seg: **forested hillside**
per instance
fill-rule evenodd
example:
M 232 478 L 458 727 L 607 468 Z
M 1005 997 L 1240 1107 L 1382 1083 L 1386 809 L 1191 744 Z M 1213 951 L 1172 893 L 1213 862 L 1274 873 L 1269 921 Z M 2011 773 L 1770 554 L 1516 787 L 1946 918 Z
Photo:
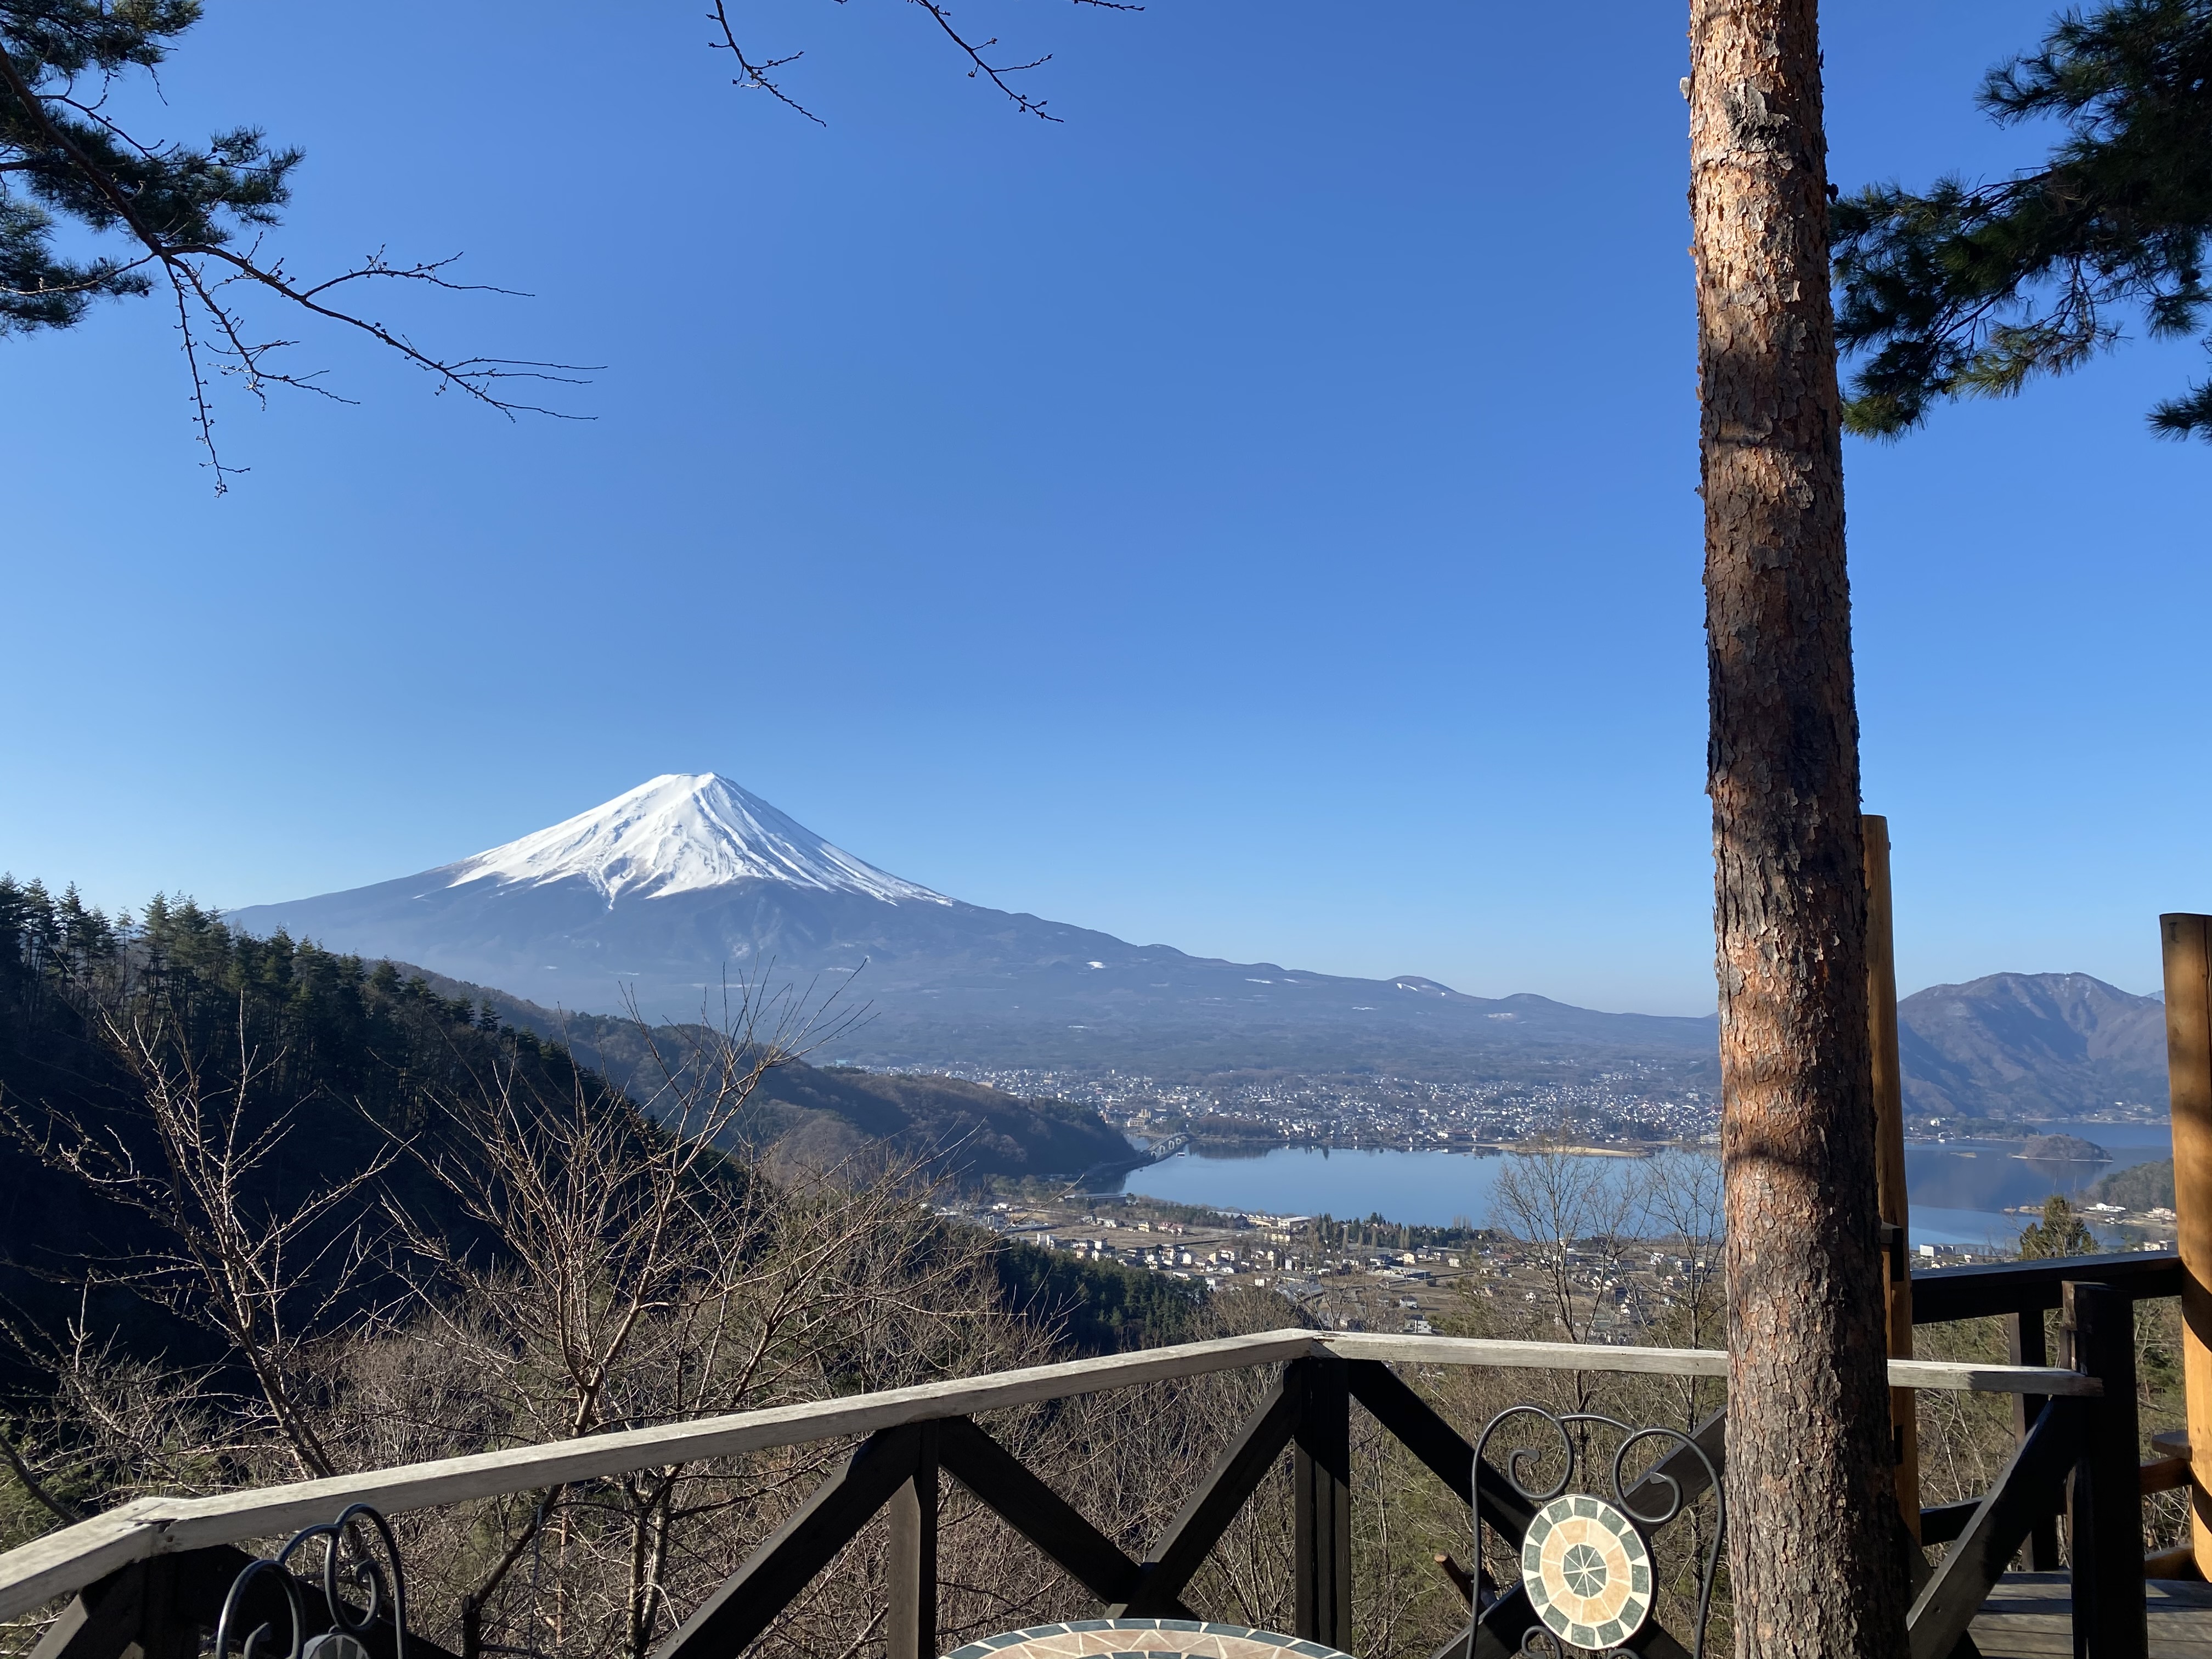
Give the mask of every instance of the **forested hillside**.
M 128 927 L 79 902 L 0 877 L 0 1291 L 11 1315 L 33 1330 L 54 1332 L 82 1307 L 96 1334 L 127 1329 L 136 1349 L 190 1362 L 216 1358 L 226 1344 L 171 1308 L 176 1258 L 198 1242 L 178 1240 L 176 1183 L 231 1202 L 249 1224 L 267 1227 L 315 1194 L 353 1188 L 311 1219 L 289 1243 L 300 1295 L 337 1295 L 349 1255 L 343 1241 L 387 1199 L 465 1243 L 474 1227 L 416 1161 L 390 1158 L 392 1139 L 422 1127 L 426 1087 L 500 1072 L 535 1091 L 601 1099 L 605 1086 L 556 1047 L 402 976 L 307 946 L 234 935 L 206 910 L 157 898 Z M 354 1263 L 353 1285 L 329 1311 L 336 1319 L 390 1292 L 372 1263 Z M 172 1107 L 179 1138 L 158 1133 L 155 1104 Z
M 824 1398 L 1199 1334 L 1218 1317 L 1193 1286 L 1018 1248 L 935 1213 L 933 1149 L 876 1141 L 839 1165 L 769 1164 L 752 1131 L 762 1114 L 836 1115 L 836 1108 L 763 1096 L 781 1056 L 774 1018 L 640 1036 L 633 1083 L 647 1106 L 487 1002 L 287 939 L 245 938 L 191 903 L 157 900 L 129 921 L 0 878 L 0 1433 L 13 1480 L 0 1479 L 0 1547 L 147 1492 L 204 1492 Z M 690 1606 L 813 1484 L 812 1449 L 763 1461 L 696 1464 L 406 1521 L 425 1618 L 447 1635 L 465 1605 L 487 1636 L 517 1641 L 535 1630 L 537 1583 L 509 1571 L 545 1528 L 558 1527 L 564 1601 L 616 1652 L 640 1659 L 666 1629 L 670 1595 Z M 631 1568 L 681 1518 L 688 1552 L 641 1583 Z M 829 1079 L 816 1098 L 848 1103 L 857 1085 Z
M 58 1332 L 82 1312 L 97 1332 L 130 1330 L 134 1347 L 185 1361 L 215 1358 L 228 1344 L 169 1310 L 177 1271 L 173 1217 L 149 1212 L 165 1182 L 217 1182 L 260 1228 L 331 1194 L 289 1242 L 299 1294 L 331 1299 L 321 1316 L 334 1323 L 397 1293 L 388 1267 L 354 1243 L 401 1212 L 413 1227 L 447 1237 L 457 1252 L 490 1248 L 481 1222 L 420 1158 L 394 1155 L 459 1093 L 501 1090 L 516 1100 L 573 1101 L 594 1112 L 621 1100 L 599 1066 L 649 1100 L 681 1099 L 685 1068 L 713 1051 L 702 1028 L 658 1031 L 609 1017 L 564 1016 L 489 989 L 227 928 L 212 912 L 158 897 L 127 923 L 80 902 L 0 877 L 0 1299 L 28 1331 Z M 745 1073 L 746 1094 L 723 1139 L 777 1146 L 818 1169 L 875 1149 L 928 1180 L 982 1172 L 1071 1173 L 1126 1147 L 1095 1113 L 1061 1102 L 1030 1102 L 954 1079 L 881 1076 L 785 1060 Z M 1079 1284 L 1020 1253 L 1000 1253 L 1006 1290 L 1033 1316 L 1061 1322 L 1085 1346 L 1114 1346 L 1181 1327 L 1172 1300 L 1135 1291 L 1111 1273 Z M 210 1168 L 188 1170 L 196 1134 Z M 163 1101 L 182 1136 L 161 1133 Z

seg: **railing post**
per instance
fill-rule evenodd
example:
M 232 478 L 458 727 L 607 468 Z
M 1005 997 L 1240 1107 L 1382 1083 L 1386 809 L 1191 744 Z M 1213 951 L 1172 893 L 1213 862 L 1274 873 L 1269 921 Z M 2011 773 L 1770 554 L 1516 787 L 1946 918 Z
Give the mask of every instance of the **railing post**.
M 889 1528 L 887 1659 L 935 1659 L 937 1651 L 939 1459 L 937 1424 L 923 1423 L 914 1474 L 893 1493 L 887 1506 Z
M 2179 1252 L 2183 1261 L 2182 1352 L 2186 1414 L 2191 1449 L 2191 1537 L 2199 1574 L 2212 1578 L 2212 1502 L 2203 1474 L 2193 1468 L 2197 1456 L 2212 1457 L 2212 916 L 2171 913 L 2160 917 Z
M 1909 1220 L 1897 1007 L 1889 839 L 1886 817 L 1866 815 L 1862 817 L 1868 905 L 1866 942 L 1872 1082 L 1876 1115 L 1877 1206 L 1887 1240 L 1885 1300 L 1889 1356 L 1910 1359 L 1914 1354 L 1909 1255 Z M 1890 1390 L 1897 1493 L 1901 1516 L 1917 1541 L 1920 1528 L 1919 1468 L 1916 1395 L 1911 1389 Z
M 1301 1638 L 1348 1651 L 1352 1638 L 1351 1609 L 1350 1399 L 1347 1361 L 1334 1358 L 1311 1358 L 1291 1362 L 1299 1396 L 1299 1413 L 1294 1434 L 1295 1587 L 1295 1634 Z
M 2137 1425 L 2133 1302 L 2111 1285 L 2069 1281 L 2063 1286 L 2063 1321 L 2074 1369 L 2099 1378 L 2104 1393 L 2092 1402 L 2069 1493 L 2074 1644 L 2077 1659 L 2146 1659 L 2148 1650 Z
M 2042 1310 L 2006 1315 L 2008 1364 L 2042 1367 L 2050 1364 Z M 2038 1522 L 2032 1529 L 2027 1547 L 2030 1570 L 2038 1572 L 2057 1571 L 2060 1565 L 2057 1517 L 2051 1515 Z M 2011 1397 L 2016 1442 L 2024 1441 L 2047 1402 L 2045 1395 L 2016 1395 Z

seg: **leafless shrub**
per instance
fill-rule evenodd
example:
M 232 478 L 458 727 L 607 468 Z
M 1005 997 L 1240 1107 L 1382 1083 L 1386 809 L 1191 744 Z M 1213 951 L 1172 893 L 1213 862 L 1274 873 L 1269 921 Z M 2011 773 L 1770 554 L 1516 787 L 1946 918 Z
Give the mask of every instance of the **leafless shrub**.
M 70 1176 L 152 1222 L 155 1244 L 87 1265 L 87 1288 L 106 1279 L 220 1340 L 249 1375 L 261 1412 L 305 1477 L 329 1475 L 345 1465 L 325 1443 L 303 1357 L 316 1331 L 355 1285 L 368 1241 L 349 1218 L 397 1155 L 383 1152 L 344 1178 L 281 1198 L 270 1175 L 298 1125 L 298 1103 L 269 1109 L 261 1097 L 281 1059 L 253 1042 L 242 995 L 236 1018 L 234 1067 L 220 1077 L 209 1066 L 187 1020 L 159 998 L 133 1012 L 99 1016 L 107 1041 L 140 1087 L 131 1134 L 58 1110 L 34 1111 L 0 1097 L 0 1131 L 58 1174 Z

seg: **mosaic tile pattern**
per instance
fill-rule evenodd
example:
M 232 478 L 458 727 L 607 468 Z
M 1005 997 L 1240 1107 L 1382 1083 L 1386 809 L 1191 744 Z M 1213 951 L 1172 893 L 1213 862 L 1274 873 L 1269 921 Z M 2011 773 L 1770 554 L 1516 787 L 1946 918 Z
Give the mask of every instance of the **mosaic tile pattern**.
M 1234 1625 L 1174 1620 L 1100 1619 L 1043 1626 L 993 1637 L 957 1649 L 948 1659 L 1350 1659 L 1339 1650 L 1316 1643 Z
M 1641 1626 L 1650 1611 L 1653 1575 L 1647 1549 L 1639 1534 L 1619 1510 L 1594 1497 L 1574 1495 L 1556 1499 L 1540 1509 L 1526 1533 L 1522 1557 L 1523 1583 L 1543 1623 L 1567 1643 L 1586 1650 L 1614 1649 Z

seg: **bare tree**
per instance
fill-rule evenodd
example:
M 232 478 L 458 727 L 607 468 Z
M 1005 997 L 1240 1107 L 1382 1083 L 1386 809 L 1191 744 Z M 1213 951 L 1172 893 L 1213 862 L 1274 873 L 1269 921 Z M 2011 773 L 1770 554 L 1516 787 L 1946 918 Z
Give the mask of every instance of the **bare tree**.
M 1642 1210 L 1650 1243 L 1680 1246 L 1679 1263 L 1669 1279 L 1678 1291 L 1668 1316 L 1656 1316 L 1651 1322 L 1668 1332 L 1676 1345 L 1701 1349 L 1725 1340 L 1724 1310 L 1722 1297 L 1722 1248 L 1723 1242 L 1723 1180 L 1718 1158 L 1686 1151 L 1657 1156 L 1646 1162 L 1641 1185 Z
M 321 1432 L 305 1352 L 320 1324 L 356 1285 L 368 1243 L 355 1218 L 362 1198 L 397 1157 L 386 1150 L 342 1178 L 290 1195 L 271 1174 L 298 1125 L 299 1103 L 270 1109 L 261 1097 L 283 1057 L 255 1043 L 242 994 L 228 1070 L 209 1066 L 182 1012 L 158 997 L 133 1013 L 97 1015 L 99 1024 L 142 1091 L 130 1116 L 145 1133 L 137 1137 L 58 1111 L 34 1112 L 0 1097 L 0 1130 L 46 1164 L 155 1223 L 155 1243 L 87 1267 L 88 1279 L 116 1282 L 222 1341 L 229 1357 L 249 1374 L 268 1419 L 307 1477 L 330 1475 L 340 1468 Z
M 1636 1238 L 1640 1196 L 1630 1161 L 1576 1150 L 1569 1126 L 1560 1125 L 1509 1154 L 1492 1192 L 1494 1213 L 1521 1244 L 1540 1280 L 1550 1333 L 1571 1343 L 1595 1340 L 1601 1321 L 1610 1325 L 1615 1319 L 1618 1270 Z M 1591 1395 L 1588 1374 L 1571 1373 L 1573 1410 L 1587 1410 Z
M 53 1332 L 9 1316 L 0 1319 L 0 1330 L 18 1363 L 33 1368 L 44 1380 L 44 1391 L 22 1390 L 11 1400 L 0 1449 L 16 1483 L 37 1507 L 33 1515 L 0 1503 L 0 1547 L 11 1548 L 52 1526 L 72 1524 L 113 1506 L 152 1495 L 199 1495 L 299 1476 L 297 1455 L 263 1413 L 240 1411 L 237 1393 L 219 1365 L 188 1365 L 132 1352 L 114 1330 L 99 1328 L 87 1307 Z M 0 1653 L 17 1650 L 15 1643 L 0 1634 Z
M 1606 1286 L 1635 1240 L 1640 1196 L 1630 1160 L 1579 1151 L 1565 1128 L 1554 1128 L 1507 1155 L 1492 1194 L 1497 1217 L 1523 1248 L 1542 1281 L 1548 1318 L 1558 1337 L 1579 1344 L 1593 1340 L 1599 1321 L 1610 1316 Z
M 540 1094 L 522 1066 L 505 1064 L 438 1091 L 428 1123 L 405 1144 L 477 1236 L 392 1206 L 401 1267 L 416 1285 L 410 1337 L 453 1354 L 501 1401 L 501 1437 L 537 1442 L 817 1397 L 830 1386 L 880 1388 L 971 1365 L 993 1343 L 949 1316 L 989 1307 L 984 1235 L 950 1230 L 934 1217 L 920 1163 L 877 1152 L 827 1170 L 768 1172 L 761 1148 L 748 1143 L 748 1105 L 763 1076 L 805 1050 L 817 1034 L 803 1000 L 743 993 L 724 1024 L 640 1030 L 653 1072 L 633 1079 L 635 1101 L 580 1073 L 566 1096 Z M 642 1658 L 671 1621 L 670 1575 L 678 1551 L 710 1552 L 715 1529 L 694 1524 L 799 1480 L 817 1464 L 810 1459 L 746 1474 L 682 1463 L 541 1496 L 470 1597 L 479 1616 L 506 1616 L 493 1601 L 527 1550 L 542 1547 L 557 1557 L 556 1593 L 530 1638 L 572 1648 L 589 1628 L 606 1650 Z M 618 1583 L 571 1558 L 617 1555 Z

